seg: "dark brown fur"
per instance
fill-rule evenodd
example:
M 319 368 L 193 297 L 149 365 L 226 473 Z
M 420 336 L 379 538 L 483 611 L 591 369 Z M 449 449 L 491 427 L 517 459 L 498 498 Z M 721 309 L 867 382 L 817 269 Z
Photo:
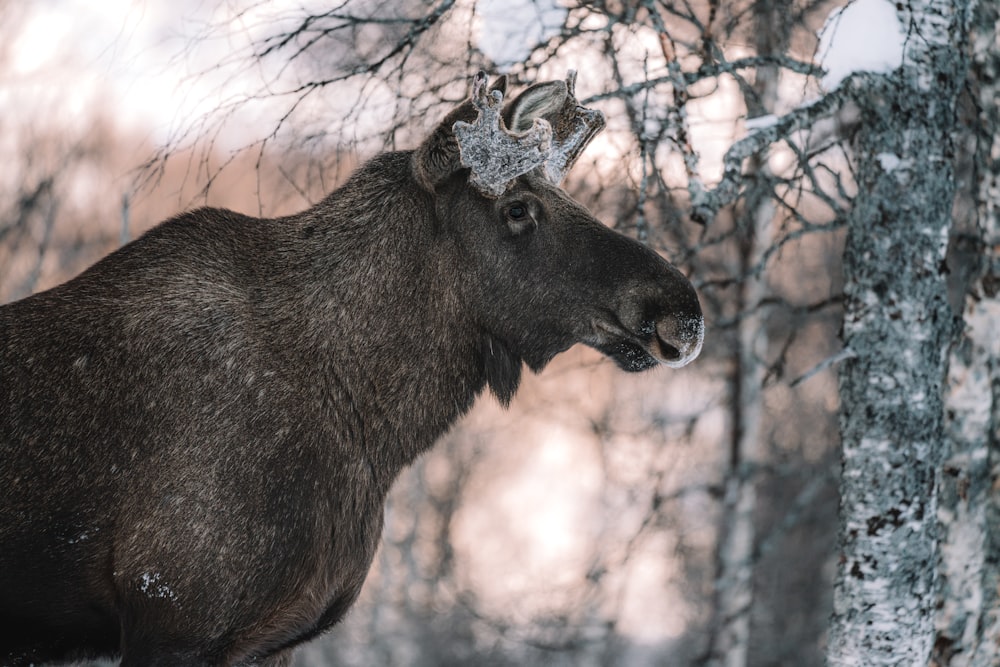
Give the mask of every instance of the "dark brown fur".
M 0 665 L 17 665 L 121 653 L 123 665 L 287 664 L 293 646 L 320 633 L 343 615 L 358 595 L 380 537 L 384 497 L 397 474 L 465 412 L 486 386 L 504 403 L 517 391 L 522 360 L 536 370 L 577 341 L 596 346 L 631 371 L 692 353 L 691 335 L 668 341 L 670 328 L 701 325 L 697 298 L 687 280 L 649 249 L 602 226 L 561 190 L 533 173 L 519 178 L 502 198 L 489 200 L 469 188 L 449 131 L 454 120 L 475 115 L 468 102 L 447 119 L 419 150 L 378 155 L 317 206 L 286 219 L 258 219 L 219 209 L 200 209 L 167 221 L 61 286 L 0 308 Z M 511 202 L 523 202 L 531 213 L 530 230 L 508 216 Z

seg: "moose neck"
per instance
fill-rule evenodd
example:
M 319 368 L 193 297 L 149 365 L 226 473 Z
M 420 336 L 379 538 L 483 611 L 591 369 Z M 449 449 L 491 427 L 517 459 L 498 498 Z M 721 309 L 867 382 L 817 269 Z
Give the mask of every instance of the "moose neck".
M 295 289 L 306 302 L 309 322 L 287 322 L 288 326 L 306 328 L 305 347 L 296 352 L 306 377 L 325 404 L 352 406 L 353 421 L 337 425 L 341 441 L 332 445 L 366 457 L 375 475 L 387 484 L 468 409 L 485 384 L 489 364 L 482 361 L 485 340 L 459 294 L 461 270 L 455 265 L 457 254 L 436 228 L 432 198 L 411 177 L 407 153 L 390 153 L 369 162 L 343 186 L 312 209 L 290 220 L 303 250 L 293 254 L 307 263 L 294 272 L 303 283 Z

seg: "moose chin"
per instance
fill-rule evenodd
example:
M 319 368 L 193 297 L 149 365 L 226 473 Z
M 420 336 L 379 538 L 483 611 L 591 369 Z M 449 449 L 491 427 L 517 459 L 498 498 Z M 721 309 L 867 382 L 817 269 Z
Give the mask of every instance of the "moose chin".
M 452 111 L 416 150 L 381 154 L 363 165 L 345 184 L 310 209 L 285 218 L 261 219 L 207 207 L 169 219 L 63 285 L 0 308 L 0 665 L 21 665 L 119 655 L 124 667 L 159 665 L 289 665 L 294 647 L 337 623 L 357 597 L 380 539 L 386 494 L 397 475 L 456 421 L 486 388 L 506 405 L 518 389 L 523 365 L 535 371 L 577 342 L 599 349 L 627 371 L 686 365 L 700 352 L 705 326 L 696 292 L 681 273 L 649 248 L 604 226 L 560 187 L 566 173 L 605 121 L 600 112 L 581 107 L 574 94 L 575 77 L 535 84 L 505 104 L 506 78 L 489 85 L 482 71 L 473 80 L 471 98 Z

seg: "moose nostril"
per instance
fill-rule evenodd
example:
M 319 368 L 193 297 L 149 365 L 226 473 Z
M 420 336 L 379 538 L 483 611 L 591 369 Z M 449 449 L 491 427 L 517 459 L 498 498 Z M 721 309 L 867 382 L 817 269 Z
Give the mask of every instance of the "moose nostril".
M 664 321 L 644 320 L 636 330 L 640 336 L 651 339 L 658 348 L 661 358 L 667 361 L 677 361 L 683 356 L 680 350 L 674 345 L 676 329 L 672 323 L 674 318 L 670 318 L 669 324 Z
M 704 334 L 704 325 L 702 317 L 685 317 L 672 314 L 658 320 L 656 324 L 656 332 L 663 359 L 667 362 L 677 362 L 677 366 L 682 366 L 693 360 L 700 352 Z
M 665 359 L 669 361 L 675 361 L 680 359 L 682 355 L 679 349 L 660 338 L 660 345 L 661 351 Z

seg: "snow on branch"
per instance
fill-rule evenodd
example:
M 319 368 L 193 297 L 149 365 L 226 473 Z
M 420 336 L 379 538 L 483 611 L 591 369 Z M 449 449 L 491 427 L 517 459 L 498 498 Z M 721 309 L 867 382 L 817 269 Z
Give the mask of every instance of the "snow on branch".
M 711 222 L 722 208 L 732 203 L 739 197 L 743 180 L 743 164 L 746 159 L 762 153 L 779 141 L 786 140 L 794 132 L 808 129 L 839 111 L 847 101 L 856 100 L 859 96 L 870 95 L 881 72 L 853 71 L 838 85 L 837 89 L 817 99 L 805 103 L 781 117 L 769 117 L 751 120 L 748 124 L 749 134 L 732 145 L 727 151 L 723 159 L 723 168 L 721 180 L 714 188 L 707 189 L 698 175 L 691 171 L 688 187 L 691 203 L 691 218 L 702 225 Z
M 714 188 L 706 189 L 701 179 L 693 175 L 688 185 L 692 210 L 691 216 L 694 221 L 705 224 L 713 220 L 720 209 L 734 202 L 739 195 L 743 174 L 742 166 L 745 160 L 766 150 L 772 145 L 793 132 L 810 127 L 819 120 L 824 119 L 841 107 L 846 95 L 838 90 L 799 107 L 781 117 L 757 125 L 755 130 L 732 145 L 724 156 L 722 178 Z

